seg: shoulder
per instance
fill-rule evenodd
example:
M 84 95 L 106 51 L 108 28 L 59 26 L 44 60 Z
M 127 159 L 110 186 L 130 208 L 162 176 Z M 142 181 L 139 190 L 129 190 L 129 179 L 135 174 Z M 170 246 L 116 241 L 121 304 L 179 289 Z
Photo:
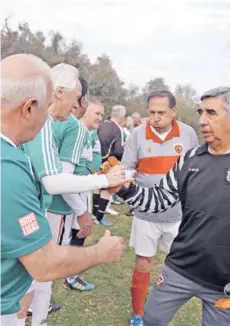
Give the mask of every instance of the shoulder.
M 134 137 L 138 139 L 139 136 L 147 134 L 146 133 L 146 124 L 142 124 L 136 127 L 131 131 L 130 136 Z
M 177 120 L 177 123 L 181 132 L 188 132 L 186 133 L 191 134 L 195 133 L 195 131 L 191 126 L 187 124 Z
M 1 144 L 1 163 L 2 177 L 3 181 L 5 179 L 9 180 L 13 179 L 17 179 L 17 176 L 24 174 L 28 174 L 31 178 L 33 175 L 30 160 L 28 156 L 21 150 L 23 149 L 12 147 L 14 146 L 9 146 L 3 142 Z

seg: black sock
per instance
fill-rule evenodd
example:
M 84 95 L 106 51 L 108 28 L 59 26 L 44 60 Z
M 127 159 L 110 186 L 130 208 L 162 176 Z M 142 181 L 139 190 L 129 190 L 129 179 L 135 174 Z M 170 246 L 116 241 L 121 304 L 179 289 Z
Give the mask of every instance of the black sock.
M 80 230 L 74 229 L 71 230 L 72 232 L 70 243 L 71 246 L 75 246 L 80 247 L 78 246 L 82 247 L 84 244 L 86 238 L 78 238 L 77 235 L 78 234 Z
M 92 214 L 95 216 L 97 216 L 97 212 L 99 207 L 100 195 L 101 194 L 93 194 L 93 209 Z
M 106 211 L 106 209 L 109 203 L 109 200 L 101 198 L 100 197 L 99 205 L 96 217 L 97 217 L 97 220 L 100 221 L 102 220 Z

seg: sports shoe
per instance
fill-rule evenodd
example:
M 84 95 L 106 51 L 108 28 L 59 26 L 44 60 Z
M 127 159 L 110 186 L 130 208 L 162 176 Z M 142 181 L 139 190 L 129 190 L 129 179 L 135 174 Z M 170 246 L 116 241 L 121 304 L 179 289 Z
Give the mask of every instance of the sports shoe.
M 99 221 L 100 224 L 106 226 L 112 226 L 113 225 L 112 222 L 108 221 L 105 217 L 103 219 Z
M 92 215 L 92 219 L 95 224 L 100 224 L 96 217 L 97 216 Z
M 109 208 L 106 210 L 106 214 L 107 213 L 111 215 L 115 216 L 119 215 L 119 213 L 111 208 Z
M 92 283 L 86 282 L 82 280 L 78 275 L 76 278 L 71 278 L 73 279 L 69 280 L 66 279 L 64 283 L 65 283 L 66 286 L 73 290 L 76 290 L 82 292 L 87 292 L 93 290 L 95 287 Z
M 133 315 L 130 321 L 130 326 L 144 326 L 143 320 L 141 316 L 137 315 Z
M 114 201 L 112 201 L 111 204 L 116 205 L 121 205 L 121 202 L 120 202 L 116 200 Z

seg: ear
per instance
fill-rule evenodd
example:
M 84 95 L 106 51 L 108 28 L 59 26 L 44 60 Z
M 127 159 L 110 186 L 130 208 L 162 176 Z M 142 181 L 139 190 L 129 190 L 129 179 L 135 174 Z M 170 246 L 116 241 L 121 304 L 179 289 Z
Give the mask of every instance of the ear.
M 55 97 L 61 100 L 63 97 L 63 88 L 59 87 L 55 90 L 54 95 Z
M 21 107 L 20 111 L 22 116 L 26 119 L 30 119 L 32 112 L 33 109 L 36 108 L 37 108 L 37 100 L 35 98 L 31 98 L 27 100 Z
M 176 106 L 172 108 L 172 112 L 174 117 L 175 118 L 177 114 L 177 107 Z

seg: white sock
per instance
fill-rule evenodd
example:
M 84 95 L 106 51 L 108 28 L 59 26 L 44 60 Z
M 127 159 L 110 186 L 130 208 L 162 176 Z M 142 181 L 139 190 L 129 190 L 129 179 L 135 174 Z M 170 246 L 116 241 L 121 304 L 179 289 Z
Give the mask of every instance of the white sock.
M 37 282 L 36 285 L 36 289 L 34 293 L 33 301 L 32 302 L 32 321 L 31 325 L 34 326 L 38 326 L 40 325 L 47 326 L 47 321 L 48 313 L 50 302 L 52 291 L 52 282 Z
M 80 275 L 75 275 L 70 278 L 67 278 L 67 281 L 71 283 L 72 281 L 76 281 L 74 280 Z
M 17 319 L 17 326 L 25 326 L 26 318 L 21 318 L 23 319 Z

